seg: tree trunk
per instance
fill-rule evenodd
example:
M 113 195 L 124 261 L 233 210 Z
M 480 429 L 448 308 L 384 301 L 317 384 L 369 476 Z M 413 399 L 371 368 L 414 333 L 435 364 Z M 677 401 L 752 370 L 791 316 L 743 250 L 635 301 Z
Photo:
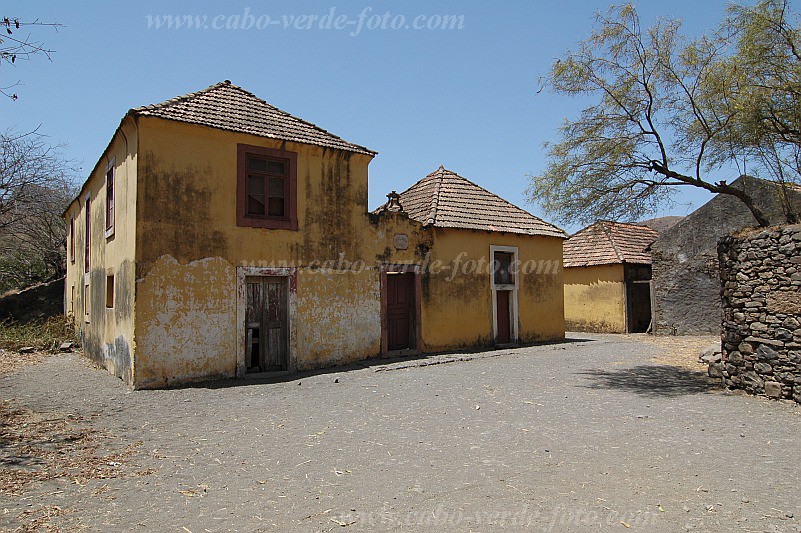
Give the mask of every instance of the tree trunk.
M 770 226 L 770 221 L 760 208 L 755 205 L 752 197 L 743 190 L 727 185 L 719 184 L 718 186 L 719 192 L 732 195 L 741 200 L 751 212 L 760 227 L 766 227 Z

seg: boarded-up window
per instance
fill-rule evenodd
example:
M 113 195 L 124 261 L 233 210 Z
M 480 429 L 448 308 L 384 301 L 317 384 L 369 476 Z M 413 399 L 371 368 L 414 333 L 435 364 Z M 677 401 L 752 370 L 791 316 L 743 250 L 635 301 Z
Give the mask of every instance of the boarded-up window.
M 106 280 L 106 308 L 114 308 L 114 275 L 107 275 Z

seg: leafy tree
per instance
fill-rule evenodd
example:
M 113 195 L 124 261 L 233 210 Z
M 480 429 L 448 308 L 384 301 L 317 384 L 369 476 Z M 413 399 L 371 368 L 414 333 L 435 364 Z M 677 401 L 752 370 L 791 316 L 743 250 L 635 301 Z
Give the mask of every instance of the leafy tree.
M 544 82 L 557 94 L 590 98 L 593 103 L 575 119 L 566 121 L 559 130 L 557 142 L 549 145 L 549 163 L 543 174 L 532 177 L 528 195 L 561 220 L 587 222 L 600 218 L 635 219 L 652 212 L 670 200 L 677 187 L 690 186 L 737 197 L 749 208 L 760 226 L 771 223 L 746 191 L 709 176 L 732 167 L 748 156 L 760 156 L 764 168 L 788 169 L 776 156 L 787 152 L 776 142 L 765 142 L 757 149 L 746 118 L 745 89 L 753 84 L 749 63 L 741 57 L 743 38 L 751 30 L 753 43 L 766 30 L 752 27 L 742 8 L 733 8 L 721 32 L 691 40 L 681 35 L 681 21 L 664 19 L 644 30 L 633 5 L 624 5 L 596 15 L 597 28 L 573 50 L 554 63 Z M 766 0 L 754 7 L 760 14 L 777 1 Z M 735 18 L 741 25 L 728 26 Z M 753 46 L 754 61 L 759 54 Z
M 723 37 L 737 47 L 729 63 L 729 69 L 739 84 L 732 111 L 737 117 L 730 132 L 729 142 L 734 149 L 745 154 L 757 169 L 782 186 L 782 199 L 789 222 L 798 222 L 798 214 L 793 211 L 786 192 L 787 186 L 801 182 L 801 34 L 798 14 L 791 12 L 788 0 L 762 0 L 754 6 L 732 6 L 721 30 Z

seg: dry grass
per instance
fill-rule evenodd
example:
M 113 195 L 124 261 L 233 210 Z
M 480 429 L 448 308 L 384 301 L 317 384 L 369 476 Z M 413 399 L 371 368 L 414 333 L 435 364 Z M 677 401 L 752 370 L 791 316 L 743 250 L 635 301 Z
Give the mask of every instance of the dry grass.
M 720 337 L 712 335 L 657 336 L 646 334 L 630 334 L 623 336 L 629 339 L 652 344 L 658 347 L 661 353 L 652 359 L 655 363 L 674 366 L 697 371 L 706 371 L 707 366 L 697 361 L 702 351 L 710 345 L 716 343 L 720 344 Z
M 8 320 L 0 321 L 0 349 L 16 351 L 21 348 L 30 346 L 39 351 L 55 351 L 62 342 L 69 341 L 76 342 L 72 318 L 61 315 L 57 315 L 42 321 L 22 324 Z
M 23 366 L 39 363 L 48 353 L 54 353 L 63 342 L 69 341 L 77 343 L 71 319 L 64 316 L 55 316 L 44 321 L 25 324 L 20 324 L 7 320 L 0 322 L 0 374 L 11 373 Z M 24 347 L 30 347 L 35 348 L 33 352 L 23 354 L 17 351 Z

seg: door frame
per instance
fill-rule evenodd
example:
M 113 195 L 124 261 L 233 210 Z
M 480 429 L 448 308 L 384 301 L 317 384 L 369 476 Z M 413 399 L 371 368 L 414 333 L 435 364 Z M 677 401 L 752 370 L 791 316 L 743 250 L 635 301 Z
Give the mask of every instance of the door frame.
M 422 298 L 421 266 L 413 264 L 382 264 L 380 274 L 381 325 L 381 356 L 386 357 L 397 354 L 403 354 L 416 355 L 422 353 L 422 322 L 421 318 Z M 414 313 L 414 319 L 413 323 L 415 348 L 393 351 L 388 351 L 388 324 L 387 307 L 388 303 L 387 284 L 387 274 L 412 274 L 414 287 L 413 293 L 414 299 L 413 305 Z
M 236 286 L 237 292 L 236 319 L 236 377 L 241 378 L 246 375 L 246 329 L 245 324 L 247 300 L 246 277 L 283 277 L 287 293 L 287 355 L 289 372 L 297 372 L 297 341 L 295 329 L 296 312 L 297 274 L 297 268 L 280 268 L 243 266 L 236 268 Z
M 510 291 L 510 324 L 511 328 L 510 337 L 510 345 L 518 344 L 519 340 L 518 323 L 518 293 L 520 282 L 520 268 L 514 274 L 514 284 L 495 284 L 494 268 L 495 252 L 511 253 L 513 257 L 513 263 L 519 266 L 518 251 L 518 247 L 514 246 L 510 246 L 490 245 L 489 272 L 491 292 L 492 322 L 492 333 L 494 345 L 498 345 L 497 295 L 497 291 L 501 290 Z

